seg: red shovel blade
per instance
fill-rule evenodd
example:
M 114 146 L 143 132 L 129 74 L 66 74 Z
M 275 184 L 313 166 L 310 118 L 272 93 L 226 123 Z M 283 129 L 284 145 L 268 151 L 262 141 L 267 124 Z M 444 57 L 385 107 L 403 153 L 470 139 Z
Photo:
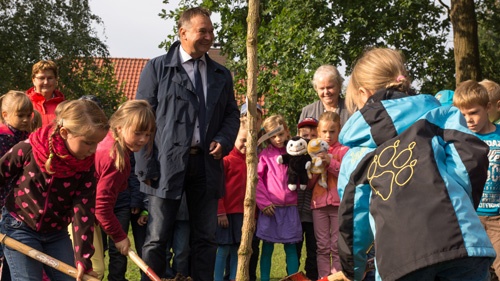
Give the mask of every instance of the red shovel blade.
M 279 280 L 282 281 L 311 281 L 311 279 L 307 278 L 305 274 L 302 272 L 298 272 L 293 274 L 292 274 L 288 276 L 283 279 Z

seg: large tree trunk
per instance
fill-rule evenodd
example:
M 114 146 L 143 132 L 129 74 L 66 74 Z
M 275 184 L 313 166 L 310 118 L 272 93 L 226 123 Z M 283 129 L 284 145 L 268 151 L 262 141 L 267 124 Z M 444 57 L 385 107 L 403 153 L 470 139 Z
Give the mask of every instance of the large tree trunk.
M 244 204 L 244 218 L 242 232 L 241 243 L 239 249 L 238 266 L 236 280 L 240 281 L 245 280 L 249 280 L 249 264 L 252 251 L 252 242 L 255 229 L 255 210 L 256 206 L 255 191 L 258 180 L 257 175 L 257 165 L 258 161 L 257 154 L 257 137 L 258 131 L 255 127 L 257 112 L 257 39 L 259 16 L 259 0 L 249 0 L 247 22 L 248 29 L 247 36 L 247 87 L 248 109 L 247 113 L 248 125 L 248 136 L 246 145 L 247 149 L 246 157 L 247 171 L 247 183 Z
M 477 27 L 477 22 L 475 10 L 475 5 L 473 0 L 451 0 L 451 7 L 450 18 L 452 23 L 454 39 L 455 72 L 457 85 L 463 81 L 471 79 L 478 81 L 482 79 L 480 64 L 478 40 Z

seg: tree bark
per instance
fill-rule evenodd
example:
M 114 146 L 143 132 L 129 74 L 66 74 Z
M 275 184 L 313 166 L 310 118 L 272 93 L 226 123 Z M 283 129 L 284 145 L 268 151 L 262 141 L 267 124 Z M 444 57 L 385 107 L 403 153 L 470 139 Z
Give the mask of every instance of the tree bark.
M 451 0 L 451 8 L 450 17 L 453 29 L 454 47 L 455 68 L 456 84 L 458 85 L 460 82 L 471 79 L 478 81 L 482 79 L 480 64 L 478 39 L 477 28 L 477 20 L 475 10 L 475 5 L 473 0 Z
M 255 192 L 258 180 L 257 175 L 257 165 L 258 161 L 257 154 L 257 138 L 258 130 L 255 128 L 257 112 L 257 65 L 257 38 L 259 18 L 259 0 L 249 0 L 248 5 L 247 28 L 248 26 L 247 37 L 247 102 L 248 109 L 247 114 L 248 126 L 248 134 L 246 146 L 247 150 L 246 154 L 247 174 L 246 192 L 244 203 L 244 218 L 242 232 L 241 242 L 238 253 L 238 264 L 236 280 L 240 281 L 245 280 L 249 280 L 249 264 L 252 251 L 252 242 L 256 226 L 255 217 L 256 201 L 255 196 Z

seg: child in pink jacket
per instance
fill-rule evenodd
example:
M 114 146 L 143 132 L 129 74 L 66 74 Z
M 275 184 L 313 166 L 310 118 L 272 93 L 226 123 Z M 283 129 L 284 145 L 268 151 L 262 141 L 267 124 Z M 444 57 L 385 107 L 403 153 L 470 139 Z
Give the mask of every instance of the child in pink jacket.
M 328 154 L 320 155 L 327 170 L 327 188 L 323 187 L 318 184 L 318 177 L 314 177 L 310 182 L 310 186 L 314 184 L 311 206 L 313 217 L 314 230 L 317 243 L 317 258 L 318 276 L 323 277 L 341 270 L 340 260 L 339 260 L 337 244 L 339 230 L 338 217 L 338 209 L 340 201 L 337 189 L 337 182 L 341 161 L 349 147 L 342 146 L 338 141 L 340 129 L 340 118 L 338 114 L 334 112 L 325 112 L 320 115 L 318 127 L 318 136 L 323 140 L 328 143 L 329 147 Z
M 269 281 L 270 277 L 271 261 L 275 243 L 283 243 L 286 256 L 288 274 L 292 274 L 297 272 L 299 267 L 296 249 L 296 243 L 302 240 L 302 231 L 300 219 L 297 207 L 297 191 L 291 191 L 288 187 L 287 166 L 282 164 L 278 164 L 277 157 L 286 154 L 286 143 L 290 137 L 290 132 L 282 116 L 278 115 L 274 115 L 265 119 L 263 126 L 267 134 L 283 124 L 283 130 L 269 139 L 270 143 L 259 155 L 258 171 L 258 184 L 256 190 L 256 201 L 259 212 L 257 224 L 257 237 L 263 241 L 260 261 L 261 277 L 261 281 Z

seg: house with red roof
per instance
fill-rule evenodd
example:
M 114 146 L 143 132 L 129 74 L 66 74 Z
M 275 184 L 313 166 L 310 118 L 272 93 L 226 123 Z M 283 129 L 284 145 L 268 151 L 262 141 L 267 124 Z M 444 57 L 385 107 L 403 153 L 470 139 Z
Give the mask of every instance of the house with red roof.
M 140 77 L 142 70 L 146 64 L 150 60 L 145 58 L 109 58 L 114 67 L 115 77 L 118 82 L 118 84 L 123 86 L 123 91 L 128 100 L 135 99 L 137 89 Z M 225 57 L 220 54 L 220 48 L 212 48 L 209 52 L 209 56 L 214 60 L 220 64 L 225 65 L 227 60 Z M 102 59 L 98 59 L 98 64 L 102 64 Z
M 123 88 L 122 90 L 129 101 L 130 100 L 135 99 L 137 89 L 139 82 L 141 71 L 149 60 L 145 58 L 109 58 L 114 67 L 115 77 L 118 82 Z M 227 59 L 225 56 L 221 55 L 221 50 L 217 46 L 212 48 L 208 52 L 210 58 L 222 65 L 226 65 Z M 244 98 L 246 94 L 241 94 L 236 97 L 239 105 L 245 102 Z M 259 99 L 259 105 L 264 106 L 264 99 L 263 97 Z M 102 64 L 102 59 L 98 59 L 98 64 Z

